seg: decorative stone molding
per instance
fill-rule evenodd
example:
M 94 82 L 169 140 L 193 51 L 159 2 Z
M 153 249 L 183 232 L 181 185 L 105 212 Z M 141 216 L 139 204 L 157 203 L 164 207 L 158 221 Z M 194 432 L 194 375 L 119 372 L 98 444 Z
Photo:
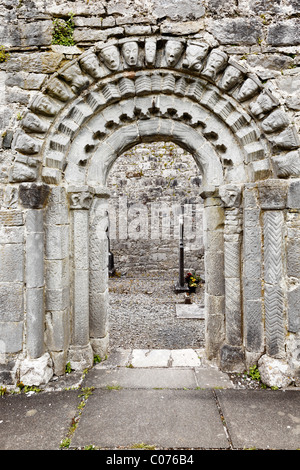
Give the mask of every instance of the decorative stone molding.
M 78 126 L 82 126 L 84 121 L 104 109 L 111 103 L 130 97 L 146 95 L 150 93 L 159 95 L 172 94 L 194 100 L 211 111 L 218 113 L 225 125 L 229 127 L 246 148 L 245 165 L 251 163 L 249 169 L 250 178 L 258 179 L 271 176 L 272 167 L 267 171 L 256 170 L 255 160 L 266 158 L 267 147 L 259 142 L 259 133 L 253 138 L 250 124 L 252 116 L 272 146 L 280 152 L 299 148 L 300 142 L 295 128 L 289 125 L 289 120 L 282 112 L 278 101 L 256 76 L 248 72 L 245 68 L 228 57 L 223 49 L 213 47 L 203 40 L 178 39 L 156 36 L 138 36 L 96 44 L 76 59 L 67 64 L 45 83 L 42 94 L 36 95 L 29 107 L 31 111 L 25 118 L 22 124 L 24 131 L 39 134 L 41 138 L 40 142 L 30 141 L 25 134 L 19 137 L 15 150 L 22 153 L 38 153 L 45 140 L 48 142 L 58 115 L 64 110 L 64 117 L 60 119 L 58 127 L 68 133 L 68 139 L 62 142 L 54 139 L 49 147 L 64 152 Z M 52 176 L 46 166 L 42 173 L 45 182 L 57 184 L 59 180 L 58 172 Z M 84 92 L 84 99 L 73 108 L 69 108 L 75 97 Z M 215 91 L 209 89 L 210 83 L 216 86 Z M 274 108 L 278 108 L 277 112 L 268 115 Z M 27 177 L 24 171 L 23 181 Z
M 36 209 L 40 209 L 44 207 L 47 201 L 48 197 L 50 193 L 50 188 L 48 185 L 41 183 L 24 183 L 19 185 L 19 197 L 20 201 L 24 208 Z

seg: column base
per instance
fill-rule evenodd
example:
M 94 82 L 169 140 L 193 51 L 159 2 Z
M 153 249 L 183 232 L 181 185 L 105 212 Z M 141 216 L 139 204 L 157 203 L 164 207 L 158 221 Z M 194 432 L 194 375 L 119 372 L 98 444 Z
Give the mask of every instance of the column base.
M 91 345 L 93 349 L 94 354 L 95 354 L 101 357 L 101 359 L 104 359 L 108 352 L 109 342 L 109 335 L 108 333 L 105 337 L 101 338 L 92 338 L 90 339 Z
M 85 369 L 93 367 L 93 361 L 94 355 L 92 347 L 89 343 L 88 345 L 84 346 L 71 346 L 68 352 L 67 362 L 70 362 L 71 368 L 76 371 L 81 372 Z

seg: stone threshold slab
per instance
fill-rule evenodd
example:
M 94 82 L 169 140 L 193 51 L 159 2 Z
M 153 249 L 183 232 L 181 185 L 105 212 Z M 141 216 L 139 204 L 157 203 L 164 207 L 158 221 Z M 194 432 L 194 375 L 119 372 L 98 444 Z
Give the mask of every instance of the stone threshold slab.
M 128 366 L 138 368 L 144 368 L 153 367 L 157 368 L 161 367 L 165 368 L 174 367 L 200 367 L 202 364 L 201 356 L 203 351 L 199 349 L 179 349 L 175 350 L 161 349 L 138 349 L 124 350 L 120 349 L 112 352 L 107 359 L 96 366 L 96 368 L 105 369 L 117 367 L 123 367 Z

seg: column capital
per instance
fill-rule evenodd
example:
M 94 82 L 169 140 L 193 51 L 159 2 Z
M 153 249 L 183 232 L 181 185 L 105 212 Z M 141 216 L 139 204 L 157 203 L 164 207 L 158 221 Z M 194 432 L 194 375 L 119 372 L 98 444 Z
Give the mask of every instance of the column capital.
M 19 187 L 19 199 L 24 208 L 36 209 L 40 209 L 44 207 L 47 201 L 48 197 L 50 193 L 50 186 L 43 183 L 22 183 Z
M 68 198 L 70 206 L 70 209 L 88 210 L 90 209 L 94 194 L 94 191 L 92 187 L 85 185 L 81 186 L 71 186 L 67 188 Z

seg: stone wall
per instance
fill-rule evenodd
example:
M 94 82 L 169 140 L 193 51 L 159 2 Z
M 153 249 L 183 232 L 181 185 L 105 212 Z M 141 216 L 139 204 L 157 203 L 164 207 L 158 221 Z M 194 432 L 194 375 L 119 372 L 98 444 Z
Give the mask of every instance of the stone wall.
M 13 383 L 20 379 L 37 385 L 46 381 L 54 374 L 62 376 L 68 359 L 79 370 L 91 364 L 93 353 L 106 352 L 108 339 L 107 310 L 107 191 L 105 180 L 114 159 L 133 146 L 159 140 L 177 143 L 193 154 L 198 167 L 192 167 L 185 154 L 177 153 L 178 166 L 187 165 L 188 185 L 176 176 L 178 186 L 165 187 L 176 165 L 160 166 L 159 159 L 150 174 L 151 155 L 144 158 L 137 172 L 134 155 L 120 157 L 109 176 L 113 195 L 111 209 L 128 192 L 139 196 L 125 208 L 136 211 L 135 201 L 148 209 L 155 200 L 185 203 L 191 190 L 193 202 L 203 199 L 204 255 L 201 249 L 196 253 L 197 264 L 206 274 L 206 354 L 225 370 L 240 370 L 264 356 L 278 359 L 288 365 L 291 380 L 299 384 L 300 331 L 298 305 L 300 273 L 297 255 L 299 251 L 300 105 L 299 95 L 300 73 L 299 1 L 295 0 L 196 0 L 112 0 L 108 1 L 2 0 L 0 7 L 0 376 L 2 382 Z M 144 253 L 151 253 L 144 263 L 153 271 L 163 266 L 174 267 L 176 246 L 156 242 L 155 249 L 126 240 L 117 246 L 111 240 L 118 264 L 135 245 L 139 254 L 129 258 L 131 268 L 136 269 Z M 108 42 L 116 46 L 123 59 L 119 71 L 106 64 L 101 54 Z M 133 64 L 121 51 L 128 38 L 138 47 L 138 63 Z M 154 63 L 144 46 L 149 37 L 156 41 L 157 49 Z M 166 52 L 168 40 L 181 42 L 175 57 Z M 96 69 L 88 68 L 86 59 L 93 57 L 97 63 Z M 101 229 L 102 243 L 97 245 L 96 221 Z M 135 192 L 148 181 L 151 191 Z M 137 219 L 134 212 L 132 230 L 137 233 Z M 57 26 L 69 27 L 56 34 Z M 118 180 L 123 186 L 115 191 Z M 194 249 L 186 255 L 194 258 Z M 60 39 L 53 44 L 54 35 Z
M 178 276 L 179 262 L 179 236 L 178 217 L 181 212 L 181 207 L 185 209 L 184 231 L 185 271 L 198 271 L 204 278 L 203 217 L 203 200 L 199 194 L 202 179 L 201 174 L 191 155 L 174 144 L 169 143 L 141 144 L 122 155 L 113 166 L 108 179 L 108 186 L 112 192 L 110 200 L 110 228 L 111 250 L 114 256 L 115 267 L 118 272 L 125 273 L 129 276 L 167 274 L 174 277 Z M 124 206 L 127 210 L 126 221 L 124 215 Z

